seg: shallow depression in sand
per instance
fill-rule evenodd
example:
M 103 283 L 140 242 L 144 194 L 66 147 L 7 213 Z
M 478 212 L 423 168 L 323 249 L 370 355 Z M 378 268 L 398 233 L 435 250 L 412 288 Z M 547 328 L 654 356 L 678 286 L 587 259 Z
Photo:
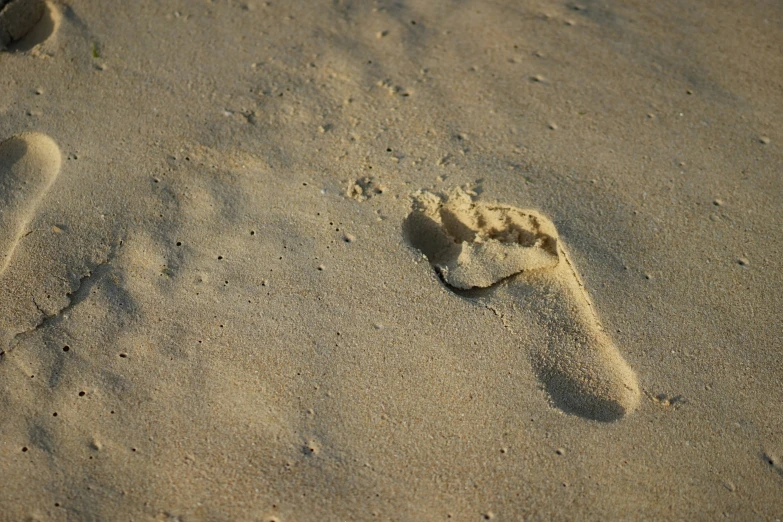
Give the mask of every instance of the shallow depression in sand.
M 412 211 L 404 223 L 404 233 L 409 243 L 424 253 L 449 288 L 457 292 L 474 288 L 491 288 L 480 297 L 513 314 L 514 305 L 523 303 L 546 332 L 544 346 L 530 347 L 532 365 L 555 405 L 564 411 L 594 420 L 611 421 L 619 419 L 637 407 L 640 393 L 635 374 L 601 327 L 594 309 L 552 222 L 537 211 L 475 201 L 467 192 L 458 188 L 444 195 L 420 191 L 413 195 Z M 494 291 L 501 281 L 506 282 L 502 290 Z
M 41 0 L 0 0 L 0 49 L 7 46 L 13 51 L 26 51 L 47 40 L 56 30 L 60 22 L 60 13 L 54 4 Z
M 0 143 L 0 272 L 1 275 L 11 262 L 15 250 L 42 197 L 57 177 L 61 166 L 61 154 L 58 145 L 49 137 L 40 133 L 24 133 L 10 138 Z

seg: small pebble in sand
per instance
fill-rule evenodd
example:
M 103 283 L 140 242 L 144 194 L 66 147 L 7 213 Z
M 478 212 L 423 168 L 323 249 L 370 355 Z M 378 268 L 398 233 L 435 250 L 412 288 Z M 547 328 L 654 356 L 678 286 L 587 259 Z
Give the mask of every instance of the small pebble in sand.
M 740 257 L 737 261 L 739 265 L 744 266 L 748 266 L 750 263 L 749 259 L 745 257 Z
M 760 143 L 765 144 L 765 145 L 770 143 L 770 138 L 766 136 L 761 136 L 759 139 Z

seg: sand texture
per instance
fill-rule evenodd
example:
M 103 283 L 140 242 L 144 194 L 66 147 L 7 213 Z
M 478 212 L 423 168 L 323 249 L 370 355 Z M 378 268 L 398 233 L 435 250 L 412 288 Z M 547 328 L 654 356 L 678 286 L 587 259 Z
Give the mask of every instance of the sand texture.
M 783 4 L 771 1 L 570 2 L 461 0 L 194 1 L 0 0 L 0 412 L 0 521 L 18 521 L 629 520 L 781 520 L 783 512 Z

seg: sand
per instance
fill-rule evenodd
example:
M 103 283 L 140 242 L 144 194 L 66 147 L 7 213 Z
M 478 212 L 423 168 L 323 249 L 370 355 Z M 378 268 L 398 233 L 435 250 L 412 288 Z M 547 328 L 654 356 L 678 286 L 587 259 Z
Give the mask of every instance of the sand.
M 783 10 L 777 2 L 694 2 L 286 1 L 48 2 L 36 23 L 34 1 L 0 0 L 0 234 L 0 520 L 588 520 L 783 519 L 783 340 L 781 335 L 783 220 Z

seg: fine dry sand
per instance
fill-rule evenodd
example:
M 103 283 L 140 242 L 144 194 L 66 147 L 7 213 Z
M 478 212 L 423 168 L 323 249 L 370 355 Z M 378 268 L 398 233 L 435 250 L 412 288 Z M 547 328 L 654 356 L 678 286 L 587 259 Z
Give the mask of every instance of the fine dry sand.
M 0 520 L 143 521 L 500 520 L 780 520 L 783 510 L 783 3 L 738 1 L 284 0 L 170 0 L 130 2 L 87 0 L 0 0 L 0 196 Z

